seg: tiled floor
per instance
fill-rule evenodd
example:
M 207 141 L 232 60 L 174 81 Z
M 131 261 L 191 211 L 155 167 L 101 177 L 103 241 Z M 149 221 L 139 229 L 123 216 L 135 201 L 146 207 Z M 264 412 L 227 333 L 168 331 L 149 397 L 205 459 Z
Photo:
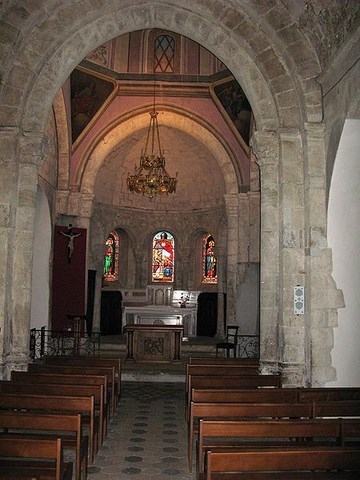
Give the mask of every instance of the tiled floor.
M 189 472 L 187 460 L 187 431 L 184 413 L 184 382 L 152 382 L 124 381 L 122 385 L 122 398 L 116 414 L 111 420 L 107 438 L 97 455 L 94 464 L 88 467 L 88 480 L 122 480 L 126 479 L 139 480 L 195 480 L 195 474 Z

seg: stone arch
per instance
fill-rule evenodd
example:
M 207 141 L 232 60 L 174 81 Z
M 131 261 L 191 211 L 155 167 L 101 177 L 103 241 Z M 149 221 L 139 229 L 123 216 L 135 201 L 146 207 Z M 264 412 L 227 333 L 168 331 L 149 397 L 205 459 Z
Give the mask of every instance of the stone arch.
M 75 178 L 75 184 L 82 193 L 92 193 L 97 173 L 103 162 L 106 157 L 116 145 L 120 143 L 135 131 L 147 128 L 149 123 L 148 108 L 142 108 L 125 116 L 119 119 L 107 128 L 106 132 L 100 132 L 84 154 L 77 171 Z M 241 183 L 241 175 L 229 147 L 220 139 L 220 135 L 216 132 L 208 125 L 204 126 L 202 122 L 198 118 L 181 115 L 177 109 L 167 107 L 163 108 L 162 105 L 157 105 L 157 109 L 162 111 L 161 124 L 180 130 L 188 134 L 197 140 L 209 149 L 217 160 L 223 173 L 227 192 L 230 193 L 236 193 Z
M 236 10 L 230 6 L 225 9 L 216 0 L 204 8 L 186 0 L 179 5 L 172 5 L 166 0 L 137 5 L 124 4 L 116 8 L 110 0 L 103 7 L 104 15 L 85 3 L 82 16 L 75 15 L 76 5 L 59 5 L 54 16 L 45 15 L 41 18 L 41 10 L 37 11 L 38 18 L 29 17 L 23 37 L 23 42 L 17 45 L 18 49 L 12 52 L 12 58 L 18 60 L 11 65 L 3 80 L 8 89 L 4 89 L 4 104 L 12 106 L 12 121 L 27 131 L 41 131 L 46 120 L 48 112 L 57 92 L 70 72 L 88 52 L 117 35 L 141 28 L 165 28 L 189 37 L 212 51 L 233 73 L 243 88 L 253 108 L 258 128 L 274 128 L 294 121 L 294 110 L 297 109 L 296 120 L 300 120 L 296 88 L 284 60 L 291 54 L 291 44 L 276 45 L 273 40 L 277 32 L 259 22 L 259 6 Z M 301 60 L 317 63 L 312 53 L 304 53 L 304 41 L 293 25 L 292 37 L 301 55 Z M 32 44 L 41 45 L 40 52 L 29 62 L 28 57 Z M 269 71 L 276 72 L 277 83 L 281 82 L 284 87 L 269 87 L 267 80 L 276 78 Z M 14 90 L 13 79 L 20 76 L 22 81 Z M 254 26 L 258 27 L 258 41 L 253 40 Z M 283 21 L 292 25 L 289 17 Z M 282 108 L 285 120 L 280 120 Z M 218 11 L 224 12 L 220 21 Z M 15 100 L 9 101 L 10 92 Z
M 66 111 L 65 99 L 61 89 L 56 96 L 53 107 L 55 120 L 57 128 L 58 152 L 58 175 L 57 188 L 61 190 L 68 188 L 69 178 L 69 170 L 70 148 L 69 141 L 70 135 Z

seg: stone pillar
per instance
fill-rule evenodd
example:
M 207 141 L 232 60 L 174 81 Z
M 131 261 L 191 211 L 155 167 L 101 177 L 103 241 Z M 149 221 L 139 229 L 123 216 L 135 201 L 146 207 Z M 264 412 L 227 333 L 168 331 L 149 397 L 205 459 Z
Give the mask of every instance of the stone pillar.
M 218 285 L 217 283 L 218 291 L 217 321 L 216 337 L 223 337 L 225 332 L 224 330 L 225 318 L 224 320 L 225 298 L 224 293 L 226 282 L 226 267 L 225 263 L 226 261 L 226 257 L 223 246 L 220 242 L 216 244 L 216 252 L 218 263 L 217 262 L 218 268 Z
M 307 309 L 303 315 L 295 315 L 294 310 L 294 287 L 301 285 L 307 290 L 307 278 L 305 266 L 304 229 L 305 222 L 303 145 L 300 132 L 295 130 L 280 131 L 281 164 L 280 195 L 280 288 L 279 293 L 281 309 L 279 313 L 279 331 L 281 360 L 280 364 L 284 382 L 288 386 L 304 386 L 308 384 L 307 372 L 309 363 L 308 354 L 308 327 L 310 319 L 310 313 Z
M 232 325 L 236 324 L 236 288 L 237 272 L 238 254 L 239 232 L 239 201 L 238 194 L 231 194 L 229 195 L 225 195 L 227 218 L 227 267 L 226 290 L 227 297 L 226 304 L 226 325 Z
M 0 276 L 0 317 L 1 375 L 3 379 L 8 379 L 12 370 L 25 370 L 29 361 L 29 338 L 31 303 L 32 262 L 35 212 L 38 175 L 38 165 L 42 158 L 42 137 L 37 135 L 22 136 L 19 141 L 18 132 L 14 130 L 2 133 L 3 140 L 0 155 L 1 200 L 0 233 L 1 243 Z M 19 142 L 19 148 L 15 149 L 15 142 Z
M 245 193 L 240 193 L 238 197 L 239 199 L 238 219 L 239 225 L 238 243 L 237 266 L 237 288 L 239 288 L 239 285 L 245 281 L 245 277 L 246 269 L 249 263 L 250 239 L 249 196 Z M 237 324 L 240 324 L 240 319 L 237 319 Z
M 255 132 L 251 141 L 251 145 L 257 158 L 257 162 L 260 168 L 261 184 L 261 239 L 260 256 L 261 260 L 260 271 L 260 357 L 263 373 L 277 373 L 279 366 L 279 333 L 278 329 L 279 319 L 279 291 L 280 287 L 279 270 L 280 257 L 279 244 L 280 221 L 279 214 L 279 183 L 280 179 L 279 166 L 279 143 L 278 136 L 273 133 Z
M 135 253 L 135 287 L 136 289 L 145 288 L 147 283 L 147 279 L 145 277 L 147 269 L 144 268 L 144 260 L 145 262 L 144 254 L 143 250 L 142 250 L 137 249 Z
M 311 323 L 309 327 L 309 383 L 313 386 L 322 386 L 327 382 L 335 380 L 336 372 L 331 363 L 331 351 L 333 347 L 333 328 L 337 326 L 337 309 L 344 306 L 344 299 L 341 291 L 337 289 L 334 281 L 331 276 L 332 272 L 332 256 L 331 251 L 327 246 L 326 192 L 326 175 L 324 126 L 320 124 L 305 124 L 307 145 L 305 198 L 307 227 L 306 232 L 306 270 L 310 272 L 306 294 L 306 307 L 311 313 Z

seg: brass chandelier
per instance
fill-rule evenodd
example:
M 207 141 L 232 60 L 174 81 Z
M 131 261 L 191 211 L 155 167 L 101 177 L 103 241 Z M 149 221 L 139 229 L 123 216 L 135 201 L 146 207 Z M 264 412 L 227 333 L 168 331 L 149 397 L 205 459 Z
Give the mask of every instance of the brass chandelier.
M 152 198 L 157 195 L 175 193 L 177 184 L 177 172 L 175 177 L 171 177 L 166 170 L 165 165 L 165 156 L 161 145 L 159 133 L 158 119 L 157 118 L 158 114 L 155 110 L 155 94 L 153 111 L 150 112 L 150 119 L 145 146 L 141 153 L 140 160 L 140 165 L 134 167 L 134 174 L 128 174 L 127 182 L 128 190 Z M 151 148 L 148 154 L 149 144 Z

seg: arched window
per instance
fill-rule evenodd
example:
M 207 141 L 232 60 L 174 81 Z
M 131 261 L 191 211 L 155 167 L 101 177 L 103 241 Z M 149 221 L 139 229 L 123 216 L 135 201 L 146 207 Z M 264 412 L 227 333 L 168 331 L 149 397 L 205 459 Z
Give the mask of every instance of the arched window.
M 108 237 L 105 244 L 106 248 L 104 257 L 103 278 L 106 281 L 113 281 L 118 279 L 119 252 L 119 236 L 114 230 Z
M 202 277 L 202 283 L 211 284 L 217 284 L 217 260 L 215 250 L 215 242 L 211 234 L 207 233 L 203 238 L 202 264 L 202 268 L 203 272 Z
M 169 232 L 161 231 L 156 234 L 153 238 L 152 253 L 152 282 L 170 283 L 174 281 L 174 237 Z
M 155 38 L 154 49 L 154 73 L 174 73 L 174 63 L 175 45 L 175 41 L 172 36 L 163 34 Z

